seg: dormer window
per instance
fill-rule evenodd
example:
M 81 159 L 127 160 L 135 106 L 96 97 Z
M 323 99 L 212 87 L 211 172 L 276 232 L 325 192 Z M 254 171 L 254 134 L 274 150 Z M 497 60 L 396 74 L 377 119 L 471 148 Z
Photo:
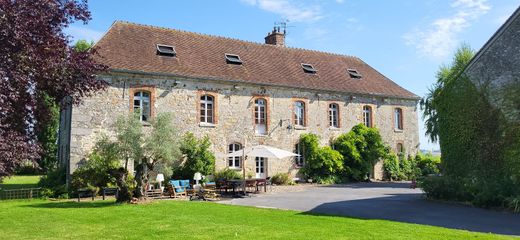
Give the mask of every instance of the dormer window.
M 176 56 L 176 52 L 174 46 L 165 45 L 161 44 L 157 44 L 156 46 L 157 50 L 157 55 L 165 56 L 174 57 Z
M 231 54 L 225 54 L 225 56 L 227 63 L 234 64 L 242 64 L 242 60 L 240 59 L 239 55 Z
M 312 66 L 314 65 L 303 63 L 301 65 L 304 71 L 304 72 L 314 74 L 318 71 Z
M 347 71 L 351 78 L 359 79 L 363 77 L 362 76 L 356 69 L 347 69 Z

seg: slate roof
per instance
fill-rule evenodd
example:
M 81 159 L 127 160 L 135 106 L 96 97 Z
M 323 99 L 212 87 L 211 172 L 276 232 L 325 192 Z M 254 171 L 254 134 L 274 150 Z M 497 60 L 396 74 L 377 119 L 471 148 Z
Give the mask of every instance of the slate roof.
M 97 61 L 107 65 L 113 70 L 182 76 L 187 77 L 235 81 L 248 83 L 308 89 L 372 95 L 410 99 L 419 99 L 416 95 L 401 87 L 358 58 L 349 56 L 310 50 L 271 45 L 177 30 L 119 21 L 116 21 L 95 46 L 99 54 Z M 177 53 L 175 57 L 157 56 L 156 44 L 162 44 L 174 46 Z M 225 53 L 239 55 L 243 63 L 239 65 L 226 63 Z M 310 63 L 317 69 L 317 74 L 310 74 L 303 71 L 301 63 Z M 346 69 L 356 69 L 362 75 L 361 79 L 351 78 Z

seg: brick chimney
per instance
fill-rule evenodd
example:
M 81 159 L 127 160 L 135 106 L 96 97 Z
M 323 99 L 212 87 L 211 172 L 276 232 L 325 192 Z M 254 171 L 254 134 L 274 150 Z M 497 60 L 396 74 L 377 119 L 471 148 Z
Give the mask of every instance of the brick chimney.
M 281 32 L 279 27 L 277 28 L 275 27 L 272 32 L 268 33 L 268 34 L 265 38 L 265 44 L 269 44 L 279 46 L 285 46 L 285 31 L 283 32 Z

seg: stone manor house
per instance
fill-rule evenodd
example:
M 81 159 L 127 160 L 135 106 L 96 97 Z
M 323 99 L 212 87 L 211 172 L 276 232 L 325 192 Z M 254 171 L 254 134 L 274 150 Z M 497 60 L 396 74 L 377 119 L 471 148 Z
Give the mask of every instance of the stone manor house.
M 225 154 L 242 148 L 245 141 L 248 146 L 263 144 L 299 153 L 298 140 L 302 133 L 315 133 L 321 137 L 321 144 L 326 145 L 339 135 L 347 132 L 355 125 L 361 123 L 379 129 L 385 142 L 397 152 L 417 153 L 419 145 L 417 107 L 418 97 L 390 80 L 357 57 L 286 47 L 284 41 L 285 33 L 275 29 L 265 37 L 265 44 L 119 21 L 114 23 L 108 31 L 96 45 L 99 55 L 98 61 L 109 66 L 111 71 L 98 77 L 110 83 L 110 88 L 87 99 L 72 110 L 70 126 L 70 160 L 69 173 L 74 170 L 90 151 L 98 137 L 103 133 L 109 134 L 117 117 L 138 111 L 145 128 L 149 126 L 148 121 L 161 112 L 172 112 L 174 125 L 181 133 L 189 131 L 200 137 L 209 135 L 216 158 L 216 168 L 242 169 L 240 158 L 227 158 Z M 249 159 L 246 163 L 246 172 L 257 177 L 268 177 L 280 172 L 287 172 L 294 176 L 305 163 L 303 156 L 290 159 Z M 375 166 L 374 177 L 379 180 L 382 176 L 381 163 Z

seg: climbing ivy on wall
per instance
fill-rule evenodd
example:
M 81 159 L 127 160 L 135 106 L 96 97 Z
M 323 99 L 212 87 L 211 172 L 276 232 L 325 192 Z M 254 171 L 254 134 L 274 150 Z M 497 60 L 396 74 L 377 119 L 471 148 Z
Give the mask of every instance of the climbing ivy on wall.
M 442 198 L 456 198 L 455 195 L 435 193 L 438 191 L 447 191 L 446 187 L 460 189 L 456 196 L 463 196 L 468 199 L 454 199 L 469 201 L 481 206 L 504 206 L 509 199 L 520 196 L 519 171 L 520 167 L 519 163 L 520 129 L 518 125 L 507 121 L 504 117 L 504 110 L 492 105 L 489 98 L 489 92 L 486 85 L 476 86 L 467 75 L 462 72 L 475 53 L 467 46 L 462 46 L 456 53 L 452 65 L 441 67 L 437 75 L 438 80 L 429 93 L 421 102 L 421 108 L 426 121 L 427 133 L 432 140 L 438 140 L 441 148 L 442 160 L 443 178 L 451 183 L 446 185 L 436 183 L 437 188 L 430 186 L 425 187 L 428 196 L 445 196 Z M 432 182 L 426 180 L 426 184 Z

